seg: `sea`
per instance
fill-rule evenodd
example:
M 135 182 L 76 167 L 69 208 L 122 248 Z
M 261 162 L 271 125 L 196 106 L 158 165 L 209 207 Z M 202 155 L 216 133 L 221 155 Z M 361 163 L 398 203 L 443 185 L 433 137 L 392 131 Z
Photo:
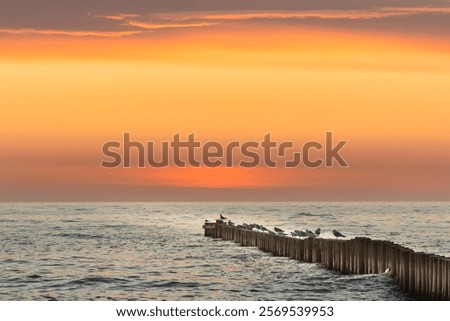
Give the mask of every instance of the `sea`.
M 348 203 L 344 202 L 328 203 L 153 203 L 0 203 L 0 300 L 74 300 L 78 301 L 97 300 L 165 300 L 176 301 L 199 300 L 278 300 L 282 301 L 299 300 L 410 300 L 388 275 L 343 275 L 314 264 L 274 256 L 252 247 L 242 247 L 235 243 L 204 237 L 202 226 L 205 220 L 215 220 L 222 214 L 236 223 L 258 223 L 270 228 L 277 226 L 287 231 L 321 228 L 323 238 L 332 238 L 331 230 L 336 229 L 351 238 L 360 236 L 392 241 L 416 250 L 450 257 L 450 202 Z

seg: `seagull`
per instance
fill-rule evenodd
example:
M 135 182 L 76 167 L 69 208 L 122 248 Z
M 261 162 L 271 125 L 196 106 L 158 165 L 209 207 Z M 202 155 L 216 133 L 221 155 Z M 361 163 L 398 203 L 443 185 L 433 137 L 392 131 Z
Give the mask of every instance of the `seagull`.
M 281 229 L 277 227 L 274 227 L 274 231 L 278 233 L 284 233 L 284 230 Z
M 306 230 L 306 235 L 310 238 L 315 238 L 316 236 L 316 234 L 315 234 L 311 231 L 310 230 Z
M 224 217 L 221 213 L 220 215 L 220 219 L 223 220 L 227 219 L 228 218 Z
M 321 233 L 321 229 L 319 228 L 317 228 L 315 232 L 315 233 L 318 237 Z
M 346 236 L 336 230 L 334 230 L 332 231 L 333 235 L 337 238 L 342 237 L 346 237 Z
M 234 224 L 230 219 L 228 222 L 229 227 L 230 226 L 234 226 Z
M 205 223 L 209 223 L 210 221 L 206 219 L 205 218 Z
M 306 233 L 300 230 L 294 230 L 294 232 L 297 236 L 301 237 L 305 237 L 308 236 Z

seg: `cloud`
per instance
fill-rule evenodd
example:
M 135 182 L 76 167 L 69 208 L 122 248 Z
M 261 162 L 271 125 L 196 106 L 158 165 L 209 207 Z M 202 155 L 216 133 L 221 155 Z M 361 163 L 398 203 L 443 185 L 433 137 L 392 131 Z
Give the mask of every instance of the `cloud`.
M 377 19 L 402 16 L 415 15 L 427 13 L 450 14 L 450 7 L 399 8 L 391 7 L 386 7 L 369 10 L 319 10 L 297 11 L 265 11 L 243 12 L 221 12 L 217 13 L 213 12 L 201 12 L 191 13 L 187 12 L 177 13 L 164 13 L 151 15 L 149 19 L 178 21 L 199 20 L 212 20 L 216 21 L 237 20 L 266 19 L 307 19 L 311 18 L 328 19 L 345 19 L 354 20 Z
M 139 29 L 152 30 L 174 28 L 180 28 L 205 27 L 223 24 L 263 22 L 267 24 L 274 23 L 281 23 L 293 26 L 301 26 L 307 24 L 313 26 L 332 28 L 343 28 L 351 30 L 370 30 L 394 33 L 427 34 L 433 36 L 448 36 L 449 32 L 448 24 L 450 11 L 450 7 L 382 7 L 368 10 L 317 10 L 295 11 L 246 11 L 196 12 L 172 12 L 136 15 L 121 14 L 113 16 L 98 16 L 98 18 L 119 20 L 120 25 Z
M 181 28 L 202 27 L 216 25 L 217 23 L 208 22 L 204 22 L 182 23 L 168 23 L 162 24 L 152 23 L 148 23 L 136 21 L 127 21 L 126 24 L 127 25 L 144 29 L 149 30 L 157 29 L 176 28 Z
M 100 15 L 96 14 L 91 16 L 98 18 L 102 18 L 112 20 L 122 21 L 129 18 L 139 18 L 142 16 L 138 14 L 127 14 L 109 15 Z
M 141 31 L 109 31 L 111 32 L 105 31 L 78 31 L 56 30 L 52 30 L 46 29 L 42 30 L 36 29 L 0 29 L 0 33 L 8 34 L 23 35 L 46 35 L 51 36 L 55 35 L 60 36 L 91 37 L 100 37 L 117 38 L 134 35 L 141 33 Z

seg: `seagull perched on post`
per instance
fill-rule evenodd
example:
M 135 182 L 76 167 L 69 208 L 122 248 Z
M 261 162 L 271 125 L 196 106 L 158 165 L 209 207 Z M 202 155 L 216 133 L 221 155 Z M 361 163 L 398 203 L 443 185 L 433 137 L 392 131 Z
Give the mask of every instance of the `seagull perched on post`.
M 315 238 L 316 236 L 316 234 L 309 230 L 307 230 L 305 231 L 308 238 Z
M 274 227 L 274 231 L 278 233 L 284 233 L 284 230 L 281 229 L 277 227 Z
M 346 237 L 346 236 L 336 230 L 334 230 L 332 231 L 333 235 L 337 238 L 342 237 Z
M 227 218 L 221 214 L 220 215 L 220 219 L 222 220 L 226 220 Z
M 321 229 L 319 228 L 317 228 L 315 232 L 315 233 L 318 237 L 321 233 Z

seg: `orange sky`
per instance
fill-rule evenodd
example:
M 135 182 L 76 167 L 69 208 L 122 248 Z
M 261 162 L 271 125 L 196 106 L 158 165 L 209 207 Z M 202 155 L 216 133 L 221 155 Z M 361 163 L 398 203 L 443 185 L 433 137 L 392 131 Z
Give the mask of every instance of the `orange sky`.
M 450 190 L 450 43 L 447 39 L 403 34 L 286 24 L 248 24 L 237 21 L 225 25 L 201 26 L 140 36 L 103 37 L 80 35 L 6 34 L 0 37 L 0 92 L 1 108 L 0 201 L 103 200 L 449 200 Z M 253 169 L 228 168 L 100 169 L 102 143 L 111 140 L 119 140 L 123 132 L 129 132 L 138 140 L 168 140 L 178 131 L 184 137 L 193 132 L 202 140 L 261 140 L 269 131 L 276 140 L 290 140 L 299 144 L 312 139 L 324 140 L 325 131 L 333 131 L 337 140 L 349 140 L 343 152 L 350 168 L 290 169 L 270 169 L 262 167 Z

